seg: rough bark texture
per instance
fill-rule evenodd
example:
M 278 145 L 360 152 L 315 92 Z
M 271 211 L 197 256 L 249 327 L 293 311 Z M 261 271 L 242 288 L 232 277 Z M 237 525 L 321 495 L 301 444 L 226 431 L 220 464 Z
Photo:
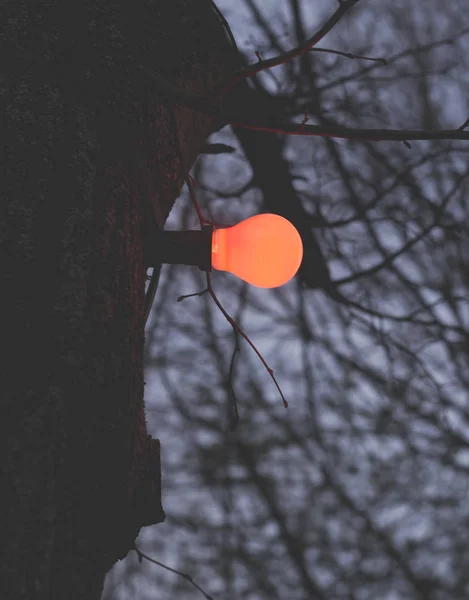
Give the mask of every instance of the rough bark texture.
M 168 106 L 158 90 L 136 67 L 141 63 L 189 90 L 206 94 L 225 79 L 237 62 L 209 0 L 128 0 L 12 1 L 0 4 L 0 138 L 1 142 L 0 209 L 1 334 L 0 441 L 2 511 L 0 515 L 0 596 L 10 599 L 99 599 L 106 571 L 131 548 L 140 527 L 163 520 L 159 484 L 159 443 L 147 436 L 143 404 L 144 284 L 145 278 L 144 237 L 152 234 L 145 200 L 150 199 L 162 227 L 184 182 L 175 141 L 176 123 L 186 168 L 193 163 L 214 125 L 212 119 L 184 108 Z

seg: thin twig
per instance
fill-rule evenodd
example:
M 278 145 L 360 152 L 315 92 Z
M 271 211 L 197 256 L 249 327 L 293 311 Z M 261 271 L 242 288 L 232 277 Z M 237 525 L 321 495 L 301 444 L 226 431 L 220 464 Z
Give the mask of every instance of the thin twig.
M 182 295 L 177 298 L 177 302 L 180 302 L 188 298 L 197 296 L 201 296 L 208 292 L 209 291 L 208 288 L 205 288 L 205 289 L 199 292 L 192 293 L 190 294 Z
M 329 53 L 338 55 L 346 57 L 350 59 L 357 59 L 370 61 L 383 63 L 383 65 L 387 65 L 387 60 L 384 58 L 378 58 L 363 56 L 341 51 L 323 48 L 310 48 L 309 51 L 312 52 L 318 52 Z
M 236 332 L 240 334 L 248 343 L 257 355 L 273 380 L 282 399 L 283 403 L 286 408 L 288 407 L 288 403 L 274 375 L 273 371 L 269 366 L 257 348 L 245 333 L 239 326 L 233 318 L 229 315 L 220 302 L 213 289 L 211 283 L 211 276 L 209 272 L 206 273 L 207 279 L 207 286 L 209 292 L 219 309 Z
M 189 582 L 198 590 L 202 593 L 207 600 L 214 600 L 214 598 L 203 590 L 198 584 L 196 584 L 191 576 L 168 566 L 148 556 L 139 550 L 134 543 L 133 549 L 137 554 L 140 563 L 143 558 L 165 569 L 178 575 L 183 578 Z

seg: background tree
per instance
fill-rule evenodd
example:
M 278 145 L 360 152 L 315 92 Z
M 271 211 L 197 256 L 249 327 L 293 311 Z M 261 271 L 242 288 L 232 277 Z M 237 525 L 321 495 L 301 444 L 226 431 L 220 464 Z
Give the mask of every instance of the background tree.
M 203 211 L 218 222 L 234 222 L 265 209 L 286 214 L 301 228 L 309 260 L 291 284 L 273 291 L 256 290 L 225 274 L 214 274 L 213 282 L 219 297 L 265 355 L 291 404 L 286 412 L 266 371 L 244 344 L 232 367 L 233 332 L 207 294 L 176 303 L 178 296 L 204 289 L 203 276 L 194 268 L 172 267 L 163 271 L 147 338 L 147 411 L 150 431 L 162 439 L 166 523 L 143 532 L 138 545 L 145 553 L 191 575 L 215 598 L 458 599 L 469 595 L 467 534 L 468 437 L 468 143 L 442 140 L 402 142 L 338 140 L 321 137 L 304 137 L 226 128 L 212 138 L 237 148 L 231 155 L 201 157 L 193 170 Z M 463 3 L 383 1 L 377 4 L 363 0 L 352 8 L 322 42 L 321 46 L 365 57 L 386 59 L 386 63 L 315 51 L 257 76 L 249 89 L 281 101 L 270 106 L 275 117 L 280 108 L 294 121 L 327 126 L 338 124 L 361 128 L 459 129 L 467 117 L 467 58 L 469 25 Z M 246 2 L 236 8 L 220 2 L 247 63 L 255 63 L 254 50 L 264 59 L 299 45 L 337 8 L 335 1 Z M 196 593 L 184 580 L 132 555 L 109 574 L 104 598 L 194 598 Z M 196 215 L 189 197 L 183 195 L 169 221 L 170 227 L 196 227 Z M 241 418 L 237 430 L 231 431 L 233 385 Z

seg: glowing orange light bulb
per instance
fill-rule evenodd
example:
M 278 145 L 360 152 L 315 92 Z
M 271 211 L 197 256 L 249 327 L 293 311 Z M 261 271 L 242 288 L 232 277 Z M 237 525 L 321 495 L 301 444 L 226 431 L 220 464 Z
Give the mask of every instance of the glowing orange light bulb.
M 287 220 L 279 215 L 271 214 L 259 214 L 251 217 L 231 227 L 219 229 L 214 229 L 212 236 L 212 268 L 219 270 L 228 271 L 250 284 L 263 288 L 271 288 L 280 286 L 288 282 L 297 272 L 303 256 L 303 247 L 301 238 L 295 227 Z

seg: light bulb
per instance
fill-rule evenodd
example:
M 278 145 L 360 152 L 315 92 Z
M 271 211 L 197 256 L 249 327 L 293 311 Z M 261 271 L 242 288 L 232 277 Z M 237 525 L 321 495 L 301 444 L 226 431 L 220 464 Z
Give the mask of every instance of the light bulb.
M 231 227 L 213 230 L 211 256 L 213 269 L 228 271 L 250 284 L 263 288 L 271 288 L 280 286 L 288 282 L 298 271 L 303 255 L 303 247 L 301 238 L 295 227 L 287 220 L 279 215 L 271 214 L 259 214 L 251 217 Z

